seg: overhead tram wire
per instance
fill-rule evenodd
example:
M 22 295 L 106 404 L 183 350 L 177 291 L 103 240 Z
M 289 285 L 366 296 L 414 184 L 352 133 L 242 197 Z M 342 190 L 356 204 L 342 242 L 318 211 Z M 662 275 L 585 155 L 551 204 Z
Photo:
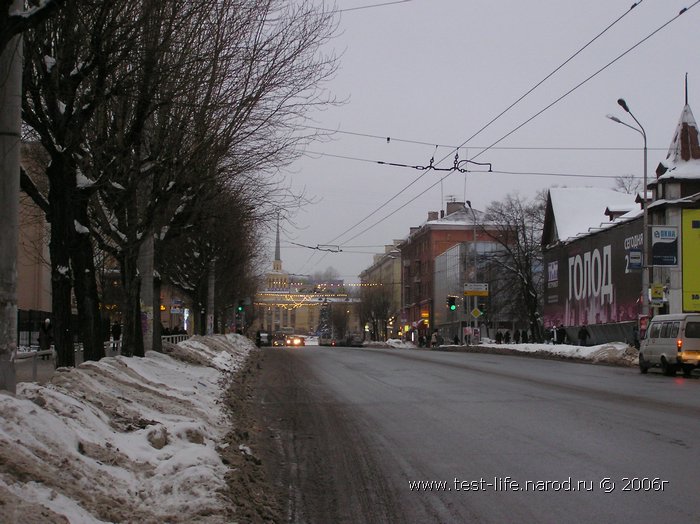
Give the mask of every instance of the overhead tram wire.
M 654 36 L 659 32 L 676 20 L 682 15 L 700 3 L 700 0 L 696 0 L 690 7 L 684 8 L 675 16 L 670 19 L 644 38 L 629 48 L 599 69 L 590 75 L 578 84 L 513 129 L 490 145 L 471 158 L 477 158 L 497 144 L 520 129 L 552 107 L 609 67 Z
M 334 12 L 345 12 L 361 10 L 391 5 L 405 3 L 412 1 L 413 0 L 395 0 L 393 1 L 385 2 L 381 3 L 355 7 L 351 8 L 340 9 Z
M 562 68 L 604 34 L 632 11 L 632 9 L 639 5 L 643 0 L 639 0 L 632 5 L 624 14 L 619 17 L 572 55 L 528 91 L 490 121 L 485 125 L 471 137 L 464 141 L 459 147 L 454 149 L 447 155 L 438 161 L 437 164 L 441 163 L 466 144 L 470 140 L 474 138 L 526 97 L 533 91 Z M 371 217 L 375 215 L 381 209 L 393 201 L 421 179 L 428 173 L 423 173 L 402 189 L 374 211 L 335 237 L 331 242 L 334 242 L 354 229 Z M 480 154 L 486 151 L 485 148 Z M 405 205 L 396 210 L 402 209 Z M 392 215 L 388 215 L 387 218 Z
M 473 159 L 478 157 L 540 115 L 573 92 L 642 44 L 669 25 L 698 4 L 700 0 L 696 0 L 690 7 L 684 8 L 675 16 L 660 26 L 655 30 L 602 67 L 547 106 L 522 123 L 488 147 L 471 157 Z M 421 193 L 381 219 L 352 237 L 345 242 L 349 242 L 390 217 L 427 192 L 448 177 L 451 173 L 450 172 Z M 355 228 L 356 226 L 345 231 L 341 236 Z M 447 156 L 439 161 L 441 162 L 447 158 Z M 425 175 L 424 172 L 418 179 Z M 414 180 L 411 185 L 416 182 Z M 467 140 L 462 145 L 466 144 Z

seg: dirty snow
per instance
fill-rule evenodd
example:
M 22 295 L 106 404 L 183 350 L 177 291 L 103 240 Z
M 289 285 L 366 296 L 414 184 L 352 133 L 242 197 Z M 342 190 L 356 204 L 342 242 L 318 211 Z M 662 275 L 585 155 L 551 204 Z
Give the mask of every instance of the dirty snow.
M 481 348 L 506 350 L 516 353 L 524 353 L 546 355 L 564 358 L 574 358 L 597 363 L 605 362 L 618 364 L 624 360 L 631 364 L 636 363 L 637 351 L 624 342 L 611 342 L 594 346 L 583 346 L 564 344 L 527 343 L 511 344 L 498 344 L 488 339 L 484 339 L 476 348 Z M 394 348 L 401 348 L 405 349 L 416 348 L 416 344 L 396 339 L 390 339 L 384 344 Z M 458 346 L 450 344 L 444 344 L 438 349 L 456 349 L 465 346 Z
M 16 396 L 0 391 L 0 519 L 3 523 L 48 522 L 92 523 L 103 522 L 230 522 L 231 502 L 223 497 L 227 467 L 220 458 L 217 446 L 232 429 L 222 399 L 232 373 L 240 368 L 253 344 L 246 337 L 231 335 L 195 338 L 166 348 L 166 353 L 149 352 L 145 358 L 112 357 L 82 364 L 76 368 L 59 368 L 48 384 L 18 383 Z

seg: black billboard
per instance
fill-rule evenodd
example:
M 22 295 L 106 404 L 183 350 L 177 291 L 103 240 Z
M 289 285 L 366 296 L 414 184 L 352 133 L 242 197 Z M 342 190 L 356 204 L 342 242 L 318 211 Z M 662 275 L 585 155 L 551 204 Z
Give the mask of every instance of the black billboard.
M 546 275 L 544 294 L 544 327 L 556 325 L 573 326 L 602 324 L 637 320 L 641 307 L 642 274 L 638 258 L 643 249 L 642 217 L 633 220 L 617 224 L 545 251 L 544 258 Z

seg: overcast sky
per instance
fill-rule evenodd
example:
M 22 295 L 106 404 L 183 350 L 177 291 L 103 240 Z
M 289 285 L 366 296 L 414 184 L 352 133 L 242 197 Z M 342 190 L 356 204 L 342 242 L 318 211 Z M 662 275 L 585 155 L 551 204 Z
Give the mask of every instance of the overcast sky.
M 364 9 L 351 9 L 391 0 L 338 0 L 339 34 L 331 48 L 341 54 L 340 71 L 327 87 L 346 104 L 313 115 L 317 127 L 338 130 L 329 141 L 309 145 L 306 155 L 287 169 L 287 179 L 296 190 L 303 189 L 318 202 L 305 208 L 295 216 L 296 228 L 285 224 L 281 242 L 283 267 L 292 274 L 311 274 L 333 266 L 347 282 L 358 282 L 358 274 L 372 264 L 372 254 L 383 252 L 383 245 L 406 237 L 410 227 L 423 224 L 429 211 L 442 209 L 446 200 L 470 201 L 480 211 L 510 193 L 531 199 L 537 191 L 553 186 L 612 188 L 616 175 L 643 175 L 642 136 L 605 118 L 608 113 L 635 125 L 615 101 L 622 97 L 647 131 L 649 151 L 649 178 L 666 153 L 685 102 L 684 80 L 688 72 L 690 106 L 700 112 L 700 7 L 695 0 L 643 0 L 631 11 L 632 0 L 552 0 L 522 1 L 412 0 Z M 452 173 L 440 184 L 446 173 L 380 165 L 377 161 L 426 166 L 433 156 L 440 167 L 450 167 L 456 146 L 460 157 L 493 164 L 493 173 L 470 163 L 471 173 Z M 613 23 L 612 27 L 519 103 L 479 133 L 482 128 Z M 342 253 L 328 253 L 297 246 L 340 245 Z M 653 33 L 677 16 L 682 8 L 690 9 L 651 37 Z M 558 103 L 515 130 L 562 96 Z M 269 242 L 270 258 L 274 252 L 274 235 Z M 526 173 L 557 173 L 561 175 L 534 175 Z M 606 67 L 633 46 L 637 47 Z

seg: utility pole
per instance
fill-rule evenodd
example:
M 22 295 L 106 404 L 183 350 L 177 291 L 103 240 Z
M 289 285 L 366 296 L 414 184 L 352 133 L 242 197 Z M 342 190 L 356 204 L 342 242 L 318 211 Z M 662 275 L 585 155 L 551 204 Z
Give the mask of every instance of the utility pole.
M 16 350 L 17 340 L 17 276 L 18 220 L 19 194 L 21 131 L 21 86 L 22 36 L 18 35 L 12 39 L 0 55 L 0 298 L 0 389 L 16 393 L 16 377 L 12 356 Z M 9 10 L 20 12 L 23 6 L 21 0 L 14 0 Z

